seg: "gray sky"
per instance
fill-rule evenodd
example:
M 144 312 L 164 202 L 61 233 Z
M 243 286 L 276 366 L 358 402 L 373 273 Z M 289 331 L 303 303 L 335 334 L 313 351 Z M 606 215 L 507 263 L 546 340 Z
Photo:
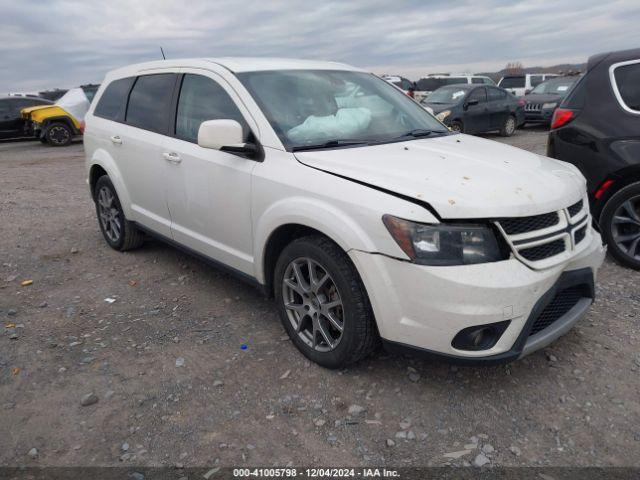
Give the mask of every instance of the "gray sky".
M 161 0 L 46 0 L 0 0 L 0 91 L 24 91 L 53 87 L 69 87 L 84 83 L 101 81 L 106 71 L 123 65 L 160 58 L 159 45 L 163 46 L 168 57 L 273 56 L 343 61 L 379 73 L 401 73 L 414 79 L 428 72 L 499 70 L 509 61 L 520 61 L 529 66 L 585 61 L 589 55 L 606 50 L 640 47 L 640 0 L 570 0 L 484 1 L 446 0 L 413 1 L 365 0 L 360 1 L 214 0 L 165 1 Z

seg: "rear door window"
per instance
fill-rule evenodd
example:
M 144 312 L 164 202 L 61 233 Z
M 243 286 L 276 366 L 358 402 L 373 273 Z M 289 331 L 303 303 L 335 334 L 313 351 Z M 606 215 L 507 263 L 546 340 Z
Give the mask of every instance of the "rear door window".
M 94 111 L 94 115 L 103 118 L 120 122 L 124 121 L 128 94 L 136 77 L 130 77 L 112 81 L 107 87 L 101 97 Z
M 635 63 L 618 66 L 613 69 L 615 85 L 618 99 L 626 110 L 631 110 L 636 113 L 640 113 L 640 59 Z
M 197 143 L 198 131 L 201 123 L 208 120 L 229 119 L 238 121 L 243 128 L 245 142 L 249 133 L 249 128 L 237 106 L 224 89 L 212 79 L 204 76 L 192 74 L 185 74 L 181 87 L 177 110 L 175 130 L 176 137 L 192 142 Z
M 489 88 L 491 87 L 487 88 L 488 96 L 489 101 L 498 101 L 506 99 L 507 95 L 507 92 L 499 89 L 497 88 Z
M 141 76 L 137 78 L 129 97 L 129 101 L 126 112 L 125 122 L 133 126 L 158 133 L 167 134 L 169 122 L 171 101 L 177 75 L 172 73 L 163 73 Z
M 466 101 L 477 100 L 479 104 L 480 103 L 485 103 L 487 100 L 486 88 L 482 87 L 481 88 L 477 88 L 472 91 L 469 95 Z

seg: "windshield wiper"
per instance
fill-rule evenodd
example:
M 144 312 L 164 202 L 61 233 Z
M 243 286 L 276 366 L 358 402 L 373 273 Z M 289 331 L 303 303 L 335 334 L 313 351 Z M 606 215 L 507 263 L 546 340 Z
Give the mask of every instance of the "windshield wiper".
M 305 145 L 301 145 L 292 147 L 292 151 L 301 151 L 318 149 L 329 148 L 358 145 L 368 145 L 368 142 L 365 141 L 355 140 L 335 139 L 319 144 Z
M 435 133 L 446 133 L 446 132 L 438 130 L 434 130 L 422 129 L 418 128 L 407 132 L 403 134 L 398 136 L 397 138 L 412 137 L 416 138 L 429 136 Z

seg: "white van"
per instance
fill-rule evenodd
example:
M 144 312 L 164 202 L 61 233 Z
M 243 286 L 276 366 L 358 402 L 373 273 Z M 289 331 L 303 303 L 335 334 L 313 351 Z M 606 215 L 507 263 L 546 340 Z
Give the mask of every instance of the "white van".
M 529 93 L 538 85 L 546 80 L 559 76 L 558 74 L 544 73 L 532 73 L 534 74 L 509 75 L 502 77 L 497 85 L 505 89 L 517 97 L 521 97 Z
M 382 343 L 388 350 L 468 362 L 493 363 L 511 361 L 544 346 L 569 330 L 586 312 L 594 299 L 594 282 L 605 253 L 599 233 L 593 229 L 583 177 L 574 166 L 485 139 L 452 132 L 401 91 L 373 74 L 339 63 L 274 59 L 221 58 L 160 61 L 130 66 L 108 73 L 85 119 L 86 175 L 105 243 L 120 252 L 142 246 L 146 233 L 181 247 L 233 273 L 273 296 L 283 325 L 295 346 L 308 358 L 326 367 L 338 368 L 361 359 Z

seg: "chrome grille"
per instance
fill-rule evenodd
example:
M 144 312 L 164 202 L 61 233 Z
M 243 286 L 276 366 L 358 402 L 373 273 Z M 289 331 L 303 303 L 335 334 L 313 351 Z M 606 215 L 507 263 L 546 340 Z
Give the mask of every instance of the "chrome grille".
M 585 201 L 581 200 L 567 208 L 571 217 L 575 217 L 577 214 L 581 212 L 583 207 L 584 202 Z
M 574 236 L 576 245 L 580 243 L 584 239 L 586 235 L 587 225 L 584 225 L 584 226 L 580 228 L 575 232 Z
M 533 261 L 539 261 L 559 254 L 565 251 L 565 243 L 563 239 L 559 239 L 552 242 L 520 250 L 519 254 L 528 260 Z
M 500 219 L 496 223 L 516 257 L 533 268 L 546 268 L 564 261 L 572 256 L 572 252 L 581 245 L 587 236 L 589 229 L 590 216 L 588 210 L 588 205 L 583 199 L 563 209 L 534 216 L 506 218 Z
M 551 212 L 549 213 L 535 216 L 511 218 L 501 220 L 500 223 L 505 232 L 510 235 L 525 233 L 544 229 L 558 224 L 560 218 L 557 212 Z
M 526 103 L 523 110 L 531 112 L 532 111 L 541 111 L 541 104 L 539 103 Z

